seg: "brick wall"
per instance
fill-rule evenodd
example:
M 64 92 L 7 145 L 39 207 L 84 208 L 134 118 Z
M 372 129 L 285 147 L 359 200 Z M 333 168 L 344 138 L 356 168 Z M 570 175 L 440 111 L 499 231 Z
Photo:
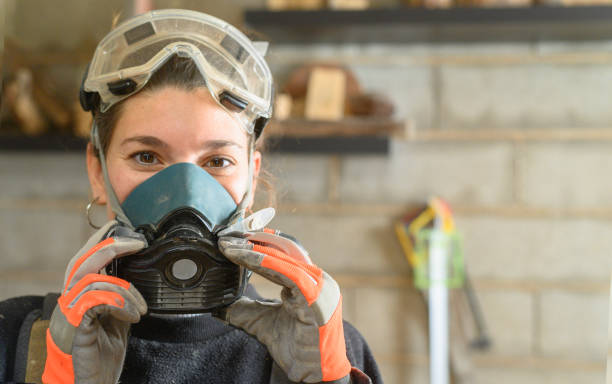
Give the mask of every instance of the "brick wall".
M 336 59 L 349 64 L 367 90 L 384 91 L 396 100 L 398 115 L 411 123 L 407 134 L 394 138 L 389 156 L 320 156 L 300 163 L 320 181 L 308 183 L 307 198 L 288 187 L 278 224 L 300 236 L 317 261 L 339 279 L 346 297 L 346 317 L 361 329 L 369 341 L 390 383 L 418 383 L 427 381 L 425 316 L 419 296 L 409 283 L 408 272 L 392 232 L 391 223 L 409 204 L 421 202 L 434 193 L 450 201 L 455 208 L 459 230 L 464 234 L 467 265 L 479 295 L 495 345 L 489 353 L 472 353 L 476 383 L 603 382 L 606 349 L 608 293 L 612 249 L 608 240 L 612 233 L 609 182 L 611 144 L 609 67 L 612 62 L 608 43 L 562 44 L 525 44 L 496 45 L 394 45 L 275 47 L 271 53 L 271 62 L 279 74 L 307 58 Z M 302 172 L 284 173 L 285 185 L 306 183 Z M 273 156 L 274 164 L 281 168 L 287 157 Z
M 410 285 L 410 273 L 392 230 L 392 220 L 409 206 L 436 194 L 450 201 L 455 209 L 458 227 L 464 236 L 467 263 L 494 341 L 490 353 L 472 353 L 476 383 L 602 383 L 604 375 L 607 333 L 609 276 L 612 269 L 612 180 L 612 133 L 610 129 L 612 85 L 610 42 L 575 44 L 550 43 L 449 45 L 345 45 L 273 46 L 268 59 L 280 82 L 294 65 L 313 58 L 336 59 L 349 64 L 366 90 L 386 92 L 396 101 L 398 117 L 409 121 L 411 129 L 393 139 L 388 156 L 292 155 L 266 155 L 266 166 L 275 174 L 281 199 L 275 226 L 299 238 L 317 262 L 338 280 L 344 293 L 344 316 L 358 327 L 369 341 L 388 383 L 427 383 L 427 345 L 425 312 L 419 293 Z M 20 153 L 2 152 L 0 162 L 0 299 L 22 294 L 38 294 L 59 288 L 65 265 L 90 233 L 83 212 L 89 196 L 83 154 Z M 263 293 L 275 295 L 278 289 L 256 278 Z

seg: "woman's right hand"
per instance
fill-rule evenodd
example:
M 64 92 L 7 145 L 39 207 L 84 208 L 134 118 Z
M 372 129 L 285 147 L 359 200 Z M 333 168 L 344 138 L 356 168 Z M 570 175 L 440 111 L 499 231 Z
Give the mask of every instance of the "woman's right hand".
M 43 377 L 43 382 L 47 384 L 85 383 L 112 384 L 117 383 L 122 370 L 127 344 L 127 337 L 130 324 L 138 322 L 147 310 L 147 305 L 140 293 L 127 281 L 111 276 L 100 274 L 101 270 L 115 258 L 134 253 L 146 247 L 147 243 L 142 235 L 123 227 L 113 235 L 107 238 L 108 233 L 117 228 L 118 222 L 112 221 L 105 225 L 91 237 L 83 248 L 73 257 L 68 265 L 60 298 L 51 318 L 46 338 L 47 355 Z

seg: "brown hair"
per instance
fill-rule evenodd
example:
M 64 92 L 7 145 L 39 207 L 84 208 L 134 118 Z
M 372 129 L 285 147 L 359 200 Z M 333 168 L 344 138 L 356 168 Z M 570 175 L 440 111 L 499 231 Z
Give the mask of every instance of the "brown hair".
M 205 80 L 192 60 L 188 58 L 182 58 L 177 56 L 173 56 L 160 68 L 153 74 L 145 86 L 140 92 L 151 92 L 167 86 L 173 86 L 183 90 L 190 91 L 202 87 L 206 87 Z M 108 111 L 101 113 L 98 107 L 94 113 L 94 120 L 97 126 L 101 148 L 106 155 L 114 128 L 120 117 L 123 110 L 123 100 L 113 105 Z
M 153 74 L 147 83 L 139 92 L 152 92 L 168 86 L 172 86 L 187 91 L 192 91 L 198 88 L 206 87 L 206 81 L 193 61 L 189 58 L 185 58 L 173 56 Z M 94 120 L 97 127 L 101 150 L 106 154 L 113 134 L 114 129 L 123 111 L 124 99 L 114 105 L 105 112 L 101 112 L 98 105 L 94 111 Z M 276 194 L 273 182 L 273 176 L 268 172 L 262 169 L 258 177 L 258 183 L 264 187 L 267 195 L 267 205 L 276 206 Z M 264 147 L 265 135 L 262 135 L 257 142 L 257 150 L 262 151 Z M 96 150 L 95 155 L 99 156 Z

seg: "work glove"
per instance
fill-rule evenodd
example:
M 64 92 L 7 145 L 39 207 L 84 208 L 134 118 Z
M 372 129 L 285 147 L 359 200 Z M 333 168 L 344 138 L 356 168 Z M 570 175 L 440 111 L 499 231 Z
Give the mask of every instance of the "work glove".
M 147 246 L 146 241 L 143 236 L 111 221 L 94 234 L 70 262 L 66 271 L 62 291 L 50 320 L 50 325 L 46 335 L 47 357 L 42 381 L 47 384 L 71 383 L 114 384 L 118 382 L 123 365 L 127 345 L 128 331 L 131 323 L 137 323 L 147 310 L 147 305 L 140 293 L 129 283 L 122 279 L 98 273 L 115 258 L 136 252 Z M 105 238 L 110 233 L 111 237 Z
M 346 353 L 342 319 L 342 301 L 338 285 L 330 276 L 311 262 L 307 253 L 291 238 L 276 231 L 267 230 L 242 232 L 236 227 L 220 231 L 219 249 L 231 261 L 246 268 L 283 287 L 281 294 L 282 302 L 260 301 L 242 297 L 228 307 L 221 316 L 224 320 L 254 336 L 266 346 L 273 359 L 283 370 L 291 381 L 311 383 L 326 382 L 349 383 L 351 368 Z M 246 219 L 242 229 L 252 229 L 253 220 Z

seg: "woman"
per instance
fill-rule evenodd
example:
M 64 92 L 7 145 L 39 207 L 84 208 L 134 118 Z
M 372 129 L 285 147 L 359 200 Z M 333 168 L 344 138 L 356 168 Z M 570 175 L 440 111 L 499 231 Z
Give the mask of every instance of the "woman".
M 92 142 L 87 147 L 87 168 L 95 203 L 106 205 L 109 222 L 94 234 L 68 265 L 61 294 L 53 311 L 45 337 L 46 350 L 43 383 L 152 383 L 171 382 L 266 383 L 315 382 L 354 383 L 381 382 L 376 365 L 364 340 L 355 329 L 342 321 L 340 292 L 334 280 L 312 263 L 306 252 L 287 235 L 263 228 L 274 216 L 270 208 L 245 217 L 252 204 L 261 165 L 261 154 L 254 145 L 270 116 L 273 94 L 271 77 L 260 46 L 254 44 L 233 27 L 211 16 L 184 10 L 163 10 L 141 15 L 120 25 L 100 42 L 82 85 L 81 101 L 85 109 L 93 112 Z M 283 287 L 281 302 L 261 299 L 247 283 L 249 273 L 257 273 Z

